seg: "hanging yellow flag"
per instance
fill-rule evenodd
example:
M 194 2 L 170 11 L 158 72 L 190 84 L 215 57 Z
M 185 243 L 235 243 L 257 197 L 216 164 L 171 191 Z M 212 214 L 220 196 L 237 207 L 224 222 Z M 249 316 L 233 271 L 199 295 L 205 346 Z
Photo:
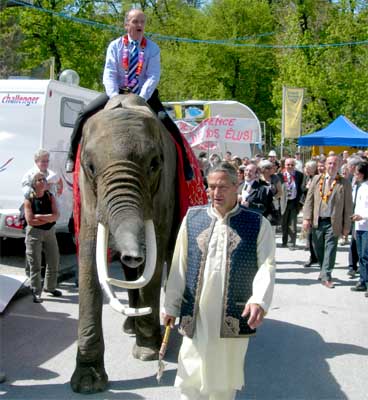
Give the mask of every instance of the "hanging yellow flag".
M 178 120 L 183 118 L 182 113 L 182 106 L 179 104 L 175 104 L 174 107 L 175 115 L 175 119 L 177 119 Z
M 301 134 L 302 111 L 304 90 L 303 88 L 297 88 L 283 87 L 283 138 L 298 138 Z

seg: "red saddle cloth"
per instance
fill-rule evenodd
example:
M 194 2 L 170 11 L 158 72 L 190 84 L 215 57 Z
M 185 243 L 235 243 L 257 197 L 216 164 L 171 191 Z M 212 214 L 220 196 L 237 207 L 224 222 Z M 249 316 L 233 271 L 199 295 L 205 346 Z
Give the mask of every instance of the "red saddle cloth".
M 176 146 L 177 154 L 177 189 L 179 205 L 179 218 L 181 223 L 189 207 L 207 204 L 208 200 L 198 162 L 196 157 L 190 146 L 183 136 L 183 139 L 188 159 L 192 167 L 194 174 L 194 178 L 190 181 L 185 181 L 183 166 L 183 158 L 180 146 L 173 140 Z M 79 182 L 80 160 L 80 146 L 79 146 L 76 159 L 73 180 L 73 193 L 74 201 L 73 208 L 74 218 L 75 236 L 78 252 L 78 239 L 80 228 L 80 192 L 78 182 Z
M 183 140 L 187 155 L 187 157 L 193 169 L 194 177 L 191 181 L 186 181 L 184 175 L 183 162 L 183 158 L 180 146 L 174 140 L 177 151 L 177 183 L 179 207 L 179 217 L 181 222 L 185 215 L 189 207 L 207 204 L 208 200 L 204 185 L 202 176 L 197 159 L 186 139 L 183 136 Z

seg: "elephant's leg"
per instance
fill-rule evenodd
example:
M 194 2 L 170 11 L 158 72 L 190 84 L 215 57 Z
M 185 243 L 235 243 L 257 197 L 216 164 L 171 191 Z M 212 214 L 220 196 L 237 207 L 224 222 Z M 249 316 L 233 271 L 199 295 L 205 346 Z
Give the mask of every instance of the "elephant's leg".
M 157 266 L 161 267 L 156 269 L 155 273 L 150 283 L 139 291 L 138 307 L 143 307 L 150 306 L 152 309 L 152 313 L 144 316 L 136 317 L 135 321 L 136 337 L 136 344 L 133 350 L 133 356 L 143 361 L 154 360 L 158 359 L 159 351 L 162 339 L 160 324 L 160 294 L 162 270 L 162 259 L 158 259 Z
M 135 321 L 136 317 L 127 317 L 123 324 L 123 332 L 134 336 L 136 332 L 135 327 Z M 137 308 L 138 304 L 139 294 L 139 289 L 128 289 L 128 293 L 129 307 L 133 308 Z M 123 266 L 124 273 L 127 280 L 130 281 L 136 280 L 138 277 L 138 273 L 137 269 L 126 267 Z
M 78 350 L 76 362 L 76 367 L 71 379 L 71 386 L 73 391 L 81 393 L 94 393 L 106 390 L 108 382 L 108 377 L 105 371 L 104 364 L 104 343 L 102 329 L 102 309 L 103 299 L 101 287 L 98 281 L 95 260 L 96 247 L 95 240 L 84 240 L 82 234 L 80 238 L 79 261 L 79 315 L 78 338 Z

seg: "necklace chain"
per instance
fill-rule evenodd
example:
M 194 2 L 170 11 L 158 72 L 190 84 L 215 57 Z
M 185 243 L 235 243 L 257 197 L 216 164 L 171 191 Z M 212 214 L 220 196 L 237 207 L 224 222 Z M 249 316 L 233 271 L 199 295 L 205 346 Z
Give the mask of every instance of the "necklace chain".
M 320 179 L 319 186 L 319 190 L 321 198 L 324 203 L 327 203 L 336 185 L 337 181 L 339 178 L 339 176 L 337 174 L 331 185 L 329 191 L 325 194 L 323 194 L 323 183 L 325 182 L 326 176 L 324 175 L 322 175 Z

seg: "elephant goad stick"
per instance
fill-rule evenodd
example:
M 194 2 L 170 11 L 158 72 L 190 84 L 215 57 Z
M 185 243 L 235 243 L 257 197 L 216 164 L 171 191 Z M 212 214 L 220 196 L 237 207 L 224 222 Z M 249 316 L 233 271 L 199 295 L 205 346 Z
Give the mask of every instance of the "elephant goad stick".
M 158 383 L 159 383 L 164 371 L 165 367 L 163 360 L 164 357 L 166 352 L 170 334 L 171 330 L 171 329 L 170 325 L 167 325 L 165 329 L 164 337 L 161 345 L 159 353 L 158 368 L 157 376 L 156 376 Z

